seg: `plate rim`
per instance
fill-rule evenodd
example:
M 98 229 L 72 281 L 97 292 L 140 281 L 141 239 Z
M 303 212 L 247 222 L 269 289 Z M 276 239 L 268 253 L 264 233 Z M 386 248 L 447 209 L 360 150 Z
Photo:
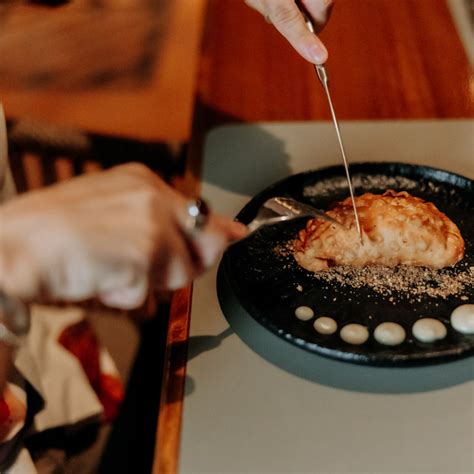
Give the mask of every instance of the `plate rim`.
M 393 354 L 389 356 L 374 356 L 328 348 L 312 342 L 298 338 L 280 328 L 266 317 L 258 316 L 259 312 L 249 298 L 243 297 L 240 287 L 235 281 L 229 269 L 231 263 L 229 253 L 225 252 L 219 265 L 218 275 L 222 274 L 230 288 L 235 294 L 237 301 L 248 314 L 265 329 L 269 330 L 278 337 L 299 348 L 316 355 L 320 355 L 335 360 L 362 365 L 389 367 L 406 367 L 424 365 L 432 365 L 446 362 L 456 359 L 474 355 L 474 344 L 446 349 L 441 353 L 434 348 L 430 352 L 410 354 Z M 453 186 L 460 187 L 456 182 L 462 181 L 466 182 L 469 191 L 474 191 L 474 180 L 462 175 L 442 169 L 414 163 L 392 162 L 368 162 L 351 162 L 352 176 L 358 173 L 357 169 L 368 166 L 385 167 L 404 167 L 417 170 L 424 170 L 429 172 L 428 178 L 434 178 L 434 174 L 441 174 L 455 179 L 444 181 Z M 241 208 L 236 217 L 238 221 L 240 216 L 248 212 L 250 207 L 255 203 L 262 200 L 275 189 L 290 180 L 297 179 L 316 173 L 328 173 L 339 174 L 344 177 L 345 170 L 343 165 L 331 165 L 326 167 L 316 168 L 293 174 L 281 179 L 265 188 L 254 196 Z M 224 305 L 219 301 L 222 310 Z

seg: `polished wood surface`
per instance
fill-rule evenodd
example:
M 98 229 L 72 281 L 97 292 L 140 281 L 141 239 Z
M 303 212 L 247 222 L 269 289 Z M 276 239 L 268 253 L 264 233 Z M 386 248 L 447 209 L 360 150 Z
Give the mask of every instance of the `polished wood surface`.
M 182 411 L 182 402 L 184 394 L 184 386 L 186 371 L 187 341 L 189 330 L 189 317 L 191 306 L 192 288 L 188 287 L 175 293 L 172 303 L 170 313 L 173 317 L 169 323 L 166 346 L 165 359 L 165 367 L 163 373 L 162 389 L 160 402 L 159 419 L 157 430 L 157 436 L 156 453 L 152 470 L 153 474 L 170 473 L 177 473 L 180 438 Z
M 329 51 L 328 70 L 335 109 L 339 119 L 386 119 L 449 118 L 472 117 L 474 90 L 470 77 L 472 73 L 463 48 L 444 0 L 337 0 L 329 24 L 321 36 Z M 280 35 L 257 14 L 244 6 L 239 0 L 211 1 L 202 53 L 198 89 L 200 101 L 212 111 L 238 121 L 277 120 L 329 120 L 330 116 L 323 90 L 315 78 L 314 70 L 298 56 Z
M 328 27 L 322 35 L 330 54 L 328 66 L 335 108 L 340 119 L 423 119 L 472 118 L 474 90 L 468 61 L 444 0 L 338 0 Z M 176 185 L 189 194 L 198 194 L 202 147 L 205 134 L 211 127 L 226 123 L 281 120 L 329 120 L 330 116 L 325 96 L 312 67 L 301 59 L 272 28 L 256 13 L 244 6 L 240 0 L 213 0 L 209 2 L 199 68 L 198 91 L 193 134 L 186 177 Z M 179 373 L 180 377 L 169 377 L 163 389 L 164 394 L 183 393 L 184 371 L 182 361 L 187 351 L 182 342 L 189 329 L 190 304 L 182 299 L 192 295 L 179 292 L 175 297 L 175 310 L 171 314 L 170 350 L 167 364 L 170 374 Z M 155 472 L 176 473 L 182 405 L 169 395 L 173 401 L 170 408 L 164 400 L 164 417 L 160 418 Z M 176 326 L 180 328 L 174 341 L 173 330 Z M 172 438 L 171 444 L 164 441 L 167 436 Z
M 143 0 L 114 2 L 107 0 L 77 0 L 56 8 L 48 8 L 25 2 L 8 2 L 0 5 L 0 96 L 8 118 L 33 118 L 57 124 L 77 127 L 85 131 L 149 141 L 187 141 L 190 135 L 195 87 L 195 75 L 206 0 L 153 1 Z

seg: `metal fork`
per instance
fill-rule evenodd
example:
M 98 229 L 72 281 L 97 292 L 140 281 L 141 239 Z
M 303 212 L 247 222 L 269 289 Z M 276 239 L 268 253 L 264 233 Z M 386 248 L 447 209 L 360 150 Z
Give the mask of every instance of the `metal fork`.
M 273 197 L 264 202 L 258 211 L 256 216 L 247 226 L 250 234 L 254 232 L 262 226 L 272 225 L 277 223 L 307 216 L 310 217 L 315 217 L 322 220 L 330 222 L 337 225 L 341 225 L 338 221 L 326 214 L 325 212 L 291 198 L 285 197 Z

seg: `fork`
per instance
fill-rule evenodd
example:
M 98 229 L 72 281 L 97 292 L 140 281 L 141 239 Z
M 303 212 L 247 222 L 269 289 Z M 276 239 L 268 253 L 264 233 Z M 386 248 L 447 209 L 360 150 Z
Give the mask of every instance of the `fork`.
M 253 233 L 261 227 L 276 224 L 280 222 L 288 221 L 306 216 L 310 217 L 314 217 L 337 225 L 341 225 L 338 221 L 328 215 L 323 211 L 317 209 L 309 205 L 300 202 L 292 198 L 284 197 L 273 197 L 264 202 L 257 212 L 256 216 L 247 226 L 249 233 L 247 236 Z

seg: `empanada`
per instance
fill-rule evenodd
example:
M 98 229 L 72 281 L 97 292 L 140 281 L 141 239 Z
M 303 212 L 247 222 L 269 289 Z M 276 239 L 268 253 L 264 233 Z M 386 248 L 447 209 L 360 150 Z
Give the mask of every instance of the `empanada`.
M 334 265 L 366 266 L 375 264 L 389 266 L 406 265 L 427 267 L 437 269 L 453 265 L 464 257 L 464 241 L 457 226 L 433 204 L 404 192 L 397 192 L 390 190 L 381 195 L 367 193 L 355 198 L 363 233 L 363 246 L 356 229 L 352 205 L 350 198 L 338 203 L 326 213 L 343 225 L 339 226 L 315 218 L 308 222 L 305 229 L 300 231 L 298 240 L 295 247 L 295 258 L 302 267 L 313 272 L 325 270 Z

